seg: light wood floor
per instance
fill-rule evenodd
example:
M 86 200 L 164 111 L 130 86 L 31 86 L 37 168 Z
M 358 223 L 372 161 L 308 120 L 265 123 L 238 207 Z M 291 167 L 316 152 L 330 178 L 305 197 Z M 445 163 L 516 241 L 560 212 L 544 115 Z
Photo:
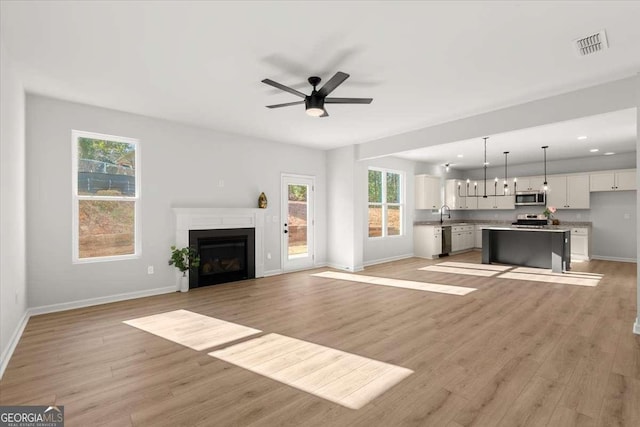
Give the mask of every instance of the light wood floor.
M 631 332 L 635 314 L 636 286 L 636 264 L 594 261 L 574 265 L 576 271 L 605 274 L 596 287 L 588 287 L 417 270 L 438 262 L 413 258 L 369 268 L 362 274 L 478 288 L 464 297 L 314 277 L 305 272 L 203 288 L 185 294 L 177 293 L 34 317 L 30 321 L 0 384 L 0 404 L 64 404 L 67 426 L 109 425 L 292 426 L 506 426 L 527 425 L 574 426 L 640 426 L 640 337 Z M 349 409 L 207 355 L 208 351 L 196 351 L 125 325 L 121 321 L 178 309 L 184 309 L 254 328 L 299 339 L 411 369 L 415 372 L 359 410 Z M 442 260 L 461 262 L 480 262 L 480 253 L 473 252 Z

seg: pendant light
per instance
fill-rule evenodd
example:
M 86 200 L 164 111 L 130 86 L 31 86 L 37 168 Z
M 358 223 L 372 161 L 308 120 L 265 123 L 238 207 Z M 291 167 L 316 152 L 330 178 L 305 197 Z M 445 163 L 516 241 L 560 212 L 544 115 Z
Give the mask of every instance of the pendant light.
M 546 154 L 546 149 L 549 147 L 547 146 L 542 146 L 541 148 L 543 149 L 544 157 L 544 181 L 542 191 L 546 192 L 550 189 L 549 188 L 547 180 L 547 173 Z
M 458 197 L 467 197 L 488 198 L 487 191 L 487 168 L 489 164 L 487 161 L 487 141 L 489 137 L 483 137 L 484 143 L 484 160 L 483 164 L 484 180 L 484 188 L 483 195 L 477 195 L 477 180 L 474 184 L 474 195 L 470 194 L 470 180 L 466 179 L 466 196 L 461 195 L 461 186 L 458 182 Z M 510 195 L 507 180 L 508 179 L 507 172 L 507 156 L 510 152 L 502 152 L 505 156 L 505 173 L 503 190 L 502 194 L 497 194 L 497 185 L 499 180 L 497 176 L 494 180 L 494 193 L 492 196 L 498 197 Z M 515 187 L 515 178 L 514 180 L 514 189 Z
M 509 153 L 510 152 L 506 151 L 502 153 L 505 155 L 505 163 L 504 170 L 505 170 L 504 174 L 503 191 L 503 195 L 509 195 L 508 177 L 507 170 L 507 165 L 508 161 L 507 158 Z

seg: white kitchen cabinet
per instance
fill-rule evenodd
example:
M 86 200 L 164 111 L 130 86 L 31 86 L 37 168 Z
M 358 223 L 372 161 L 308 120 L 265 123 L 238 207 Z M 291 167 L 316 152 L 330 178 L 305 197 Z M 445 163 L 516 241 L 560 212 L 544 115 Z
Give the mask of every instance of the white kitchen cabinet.
M 590 191 L 594 192 L 605 191 L 613 191 L 636 190 L 636 169 L 632 170 L 610 171 L 598 172 L 590 174 Z
M 477 198 L 473 197 L 467 197 L 467 184 L 465 180 L 450 179 L 445 182 L 445 200 L 447 205 L 453 210 L 460 210 L 477 209 Z M 473 195 L 473 185 L 471 182 L 470 187 L 470 191 Z
M 482 231 L 483 229 L 491 227 L 491 225 L 488 225 L 485 224 L 481 225 L 476 225 L 475 228 L 475 242 L 474 247 L 477 248 L 482 248 Z
M 548 177 L 548 181 L 549 190 L 547 193 L 547 206 L 553 206 L 559 209 L 589 209 L 590 205 L 590 200 L 589 185 L 590 180 L 589 175 L 569 175 L 567 176 L 553 175 Z
M 481 210 L 498 209 L 515 209 L 515 196 L 511 195 L 507 196 L 497 196 L 491 195 L 486 198 L 478 198 L 477 201 L 478 205 L 477 209 Z
M 440 226 L 420 225 L 414 225 L 414 256 L 433 259 L 438 257 L 442 250 L 442 241 L 441 228 Z
M 541 190 L 544 184 L 544 176 L 532 176 L 528 177 L 518 177 L 517 182 L 516 191 L 536 191 Z
M 589 245 L 589 237 L 588 228 L 584 227 L 585 228 L 571 228 L 571 260 L 590 260 Z
M 415 209 L 438 209 L 442 206 L 440 178 L 427 175 L 415 175 Z
M 457 226 L 452 226 L 452 252 L 456 252 L 471 249 L 473 248 L 475 243 L 474 234 L 474 225 L 459 225 Z

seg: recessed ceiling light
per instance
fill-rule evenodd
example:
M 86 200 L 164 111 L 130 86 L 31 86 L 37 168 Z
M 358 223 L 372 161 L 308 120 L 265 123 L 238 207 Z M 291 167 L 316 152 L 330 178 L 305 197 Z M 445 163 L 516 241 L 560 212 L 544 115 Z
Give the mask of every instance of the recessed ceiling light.
M 607 152 L 603 154 L 607 156 L 617 154 L 614 152 Z
M 458 154 L 457 157 L 459 158 L 463 158 L 463 154 Z
M 597 152 L 600 150 L 596 148 L 594 148 L 589 150 L 589 151 L 593 153 L 593 152 Z
M 577 139 L 580 140 L 586 140 L 587 138 L 587 136 L 578 136 Z

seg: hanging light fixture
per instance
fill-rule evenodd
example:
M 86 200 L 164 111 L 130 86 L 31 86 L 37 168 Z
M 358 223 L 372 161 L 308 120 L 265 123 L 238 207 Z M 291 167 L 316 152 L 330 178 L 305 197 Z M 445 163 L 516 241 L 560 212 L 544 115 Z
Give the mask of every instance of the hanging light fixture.
M 505 170 L 504 174 L 503 189 L 503 195 L 509 195 L 509 186 L 507 181 L 508 181 L 507 165 L 508 161 L 507 158 L 509 153 L 508 151 L 502 152 L 505 156 L 504 170 Z
M 484 143 L 484 160 L 483 164 L 484 180 L 484 190 L 482 195 L 477 194 L 477 180 L 474 184 L 474 190 L 473 194 L 470 194 L 470 180 L 466 179 L 466 197 L 488 198 L 487 191 L 487 168 L 489 164 L 487 160 L 487 139 L 490 137 L 483 137 Z M 501 196 L 509 196 L 509 190 L 507 180 L 507 156 L 510 152 L 504 152 L 505 158 L 505 175 L 502 195 L 497 193 L 497 187 L 499 180 L 497 176 L 494 180 L 494 193 L 492 196 L 500 197 Z M 461 186 L 458 182 L 458 197 L 465 197 L 461 193 Z M 514 178 L 514 189 L 516 184 Z
M 447 172 L 448 173 L 450 169 L 450 165 L 451 164 L 447 163 L 445 165 L 445 172 Z
M 546 154 L 546 149 L 549 147 L 547 146 L 542 146 L 541 148 L 543 149 L 544 157 L 544 181 L 542 191 L 546 192 L 550 189 L 549 188 L 547 180 L 547 173 Z

